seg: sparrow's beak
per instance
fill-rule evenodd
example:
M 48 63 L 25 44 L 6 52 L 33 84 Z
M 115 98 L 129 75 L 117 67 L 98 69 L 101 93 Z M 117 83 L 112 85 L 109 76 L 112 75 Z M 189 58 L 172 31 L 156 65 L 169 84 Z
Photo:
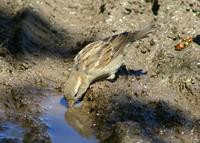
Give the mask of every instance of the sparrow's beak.
M 75 100 L 71 99 L 69 100 L 68 101 L 67 107 L 69 108 L 72 108 L 74 106 L 75 102 Z

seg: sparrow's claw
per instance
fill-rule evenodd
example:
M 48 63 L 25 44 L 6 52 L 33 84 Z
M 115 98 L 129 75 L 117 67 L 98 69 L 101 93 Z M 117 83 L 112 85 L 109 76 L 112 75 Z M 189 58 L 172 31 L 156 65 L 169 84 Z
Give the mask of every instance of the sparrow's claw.
M 112 80 L 116 78 L 116 77 L 115 73 L 113 73 L 106 79 L 111 80 Z

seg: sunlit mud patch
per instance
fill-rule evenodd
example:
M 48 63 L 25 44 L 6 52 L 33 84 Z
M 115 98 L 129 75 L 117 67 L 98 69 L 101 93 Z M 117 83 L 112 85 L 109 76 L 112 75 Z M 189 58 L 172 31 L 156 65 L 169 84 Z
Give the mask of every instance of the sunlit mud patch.
M 5 122 L 7 123 L 1 123 L 0 126 L 0 143 L 9 142 L 15 143 L 19 143 L 23 141 L 23 140 L 25 129 L 24 129 L 18 125 L 14 123 L 10 122 Z
M 46 102 L 45 100 L 44 106 L 43 106 L 45 110 L 44 113 L 41 118 L 47 125 L 48 127 L 48 132 L 51 137 L 52 142 L 55 143 L 64 143 L 68 142 L 79 143 L 94 143 L 98 142 L 93 133 L 92 129 L 92 125 L 89 119 L 86 115 L 80 113 L 79 108 L 75 108 L 73 109 L 67 110 L 65 100 L 61 97 L 63 96 L 51 96 Z

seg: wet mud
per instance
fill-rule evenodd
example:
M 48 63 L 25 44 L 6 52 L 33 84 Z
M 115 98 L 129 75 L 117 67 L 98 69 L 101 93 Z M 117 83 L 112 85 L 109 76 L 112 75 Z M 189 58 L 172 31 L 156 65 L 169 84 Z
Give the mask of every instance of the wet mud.
M 199 41 L 200 13 L 199 8 L 200 4 L 198 0 L 163 1 L 157 0 L 119 0 L 115 1 L 103 0 L 94 1 L 90 0 L 85 1 L 77 0 L 45 0 L 41 1 L 21 0 L 16 1 L 8 0 L 0 0 L 0 123 L 0 142 L 55 143 L 63 141 L 74 142 L 105 142 L 126 143 L 130 142 L 159 143 L 168 143 L 172 142 L 181 143 L 200 143 L 200 50 Z M 135 31 L 153 22 L 157 25 L 157 31 L 145 39 L 136 42 L 131 45 L 126 60 L 126 68 L 122 68 L 117 74 L 118 78 L 114 81 L 103 80 L 95 83 L 87 92 L 81 104 L 73 109 L 67 109 L 62 99 L 62 85 L 67 80 L 73 62 L 73 58 L 79 50 L 89 43 L 98 39 L 103 39 L 111 35 L 126 31 Z M 192 37 L 193 41 L 180 51 L 176 51 L 175 46 L 185 37 Z

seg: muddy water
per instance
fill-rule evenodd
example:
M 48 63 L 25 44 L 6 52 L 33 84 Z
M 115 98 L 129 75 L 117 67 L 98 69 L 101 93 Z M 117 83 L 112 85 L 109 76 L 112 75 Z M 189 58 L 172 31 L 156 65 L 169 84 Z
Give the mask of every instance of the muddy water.
M 0 142 L 4 142 L 5 141 L 6 143 L 6 140 L 16 140 L 16 142 L 19 141 L 17 142 L 22 142 L 24 134 L 24 130 L 25 131 L 23 128 L 16 124 L 11 122 L 5 122 L 7 123 L 0 124 Z
M 80 116 L 81 114 L 76 112 L 76 111 L 71 112 L 69 109 L 67 112 L 66 104 L 65 100 L 60 96 L 52 96 L 48 98 L 48 101 L 45 101 L 44 106 L 45 111 L 41 118 L 47 125 L 48 127 L 48 132 L 50 136 L 53 143 L 65 143 L 69 142 L 78 143 L 94 143 L 98 142 L 93 133 L 90 122 L 86 116 Z M 80 123 L 82 122 L 80 121 L 84 122 L 84 125 Z

